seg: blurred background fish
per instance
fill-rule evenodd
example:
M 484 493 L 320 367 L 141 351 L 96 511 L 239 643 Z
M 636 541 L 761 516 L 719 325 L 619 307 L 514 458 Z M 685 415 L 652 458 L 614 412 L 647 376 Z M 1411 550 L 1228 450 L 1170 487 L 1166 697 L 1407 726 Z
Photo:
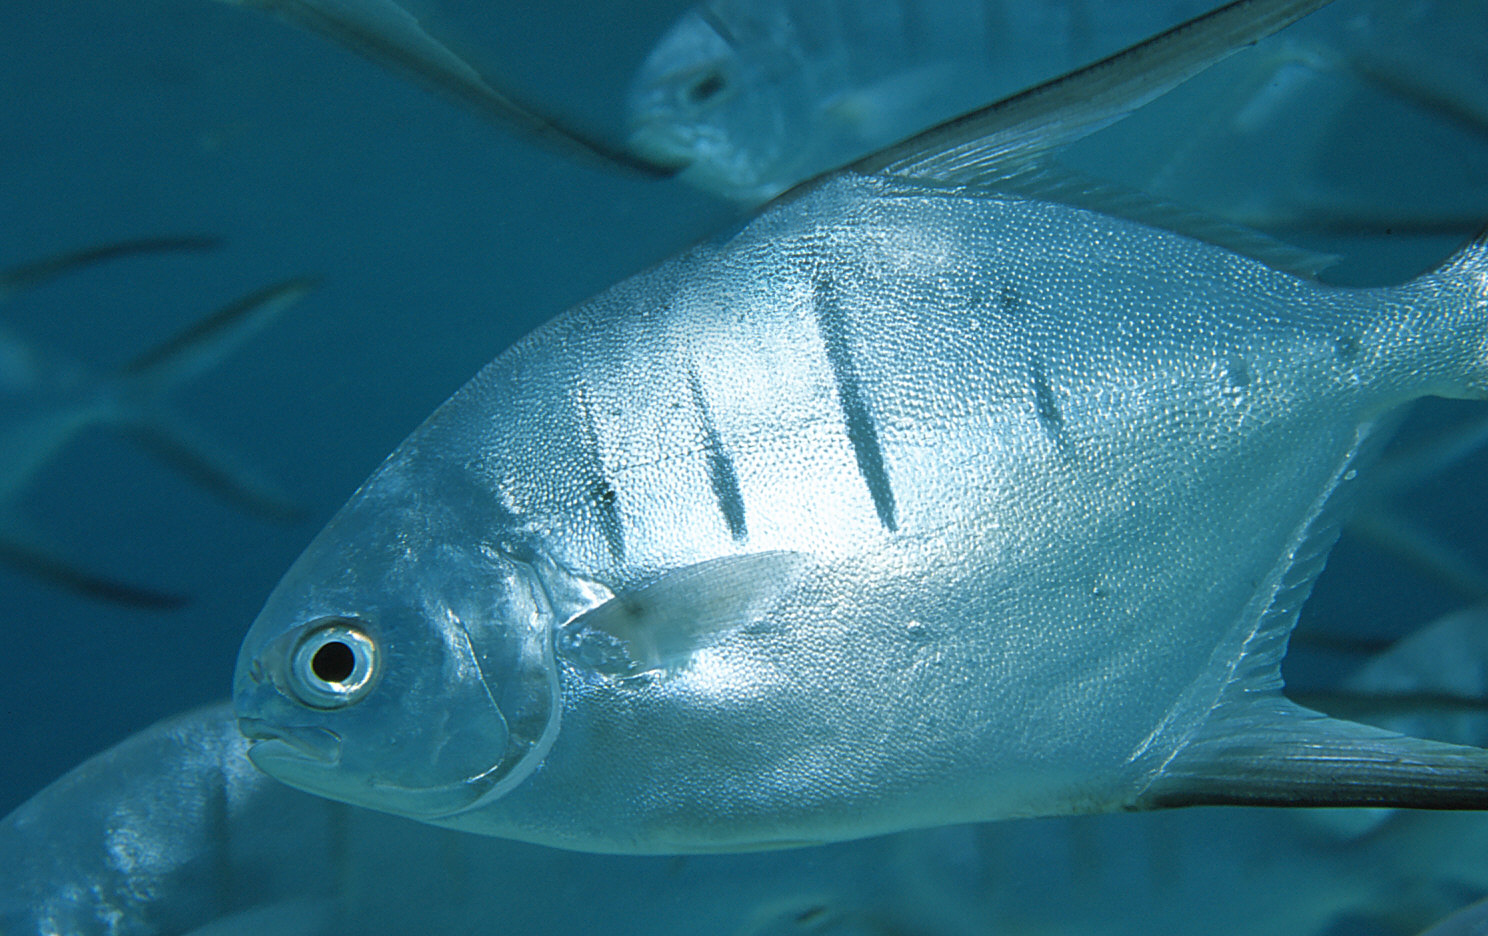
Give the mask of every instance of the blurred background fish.
M 177 402 L 189 417 L 232 437 L 263 471 L 303 499 L 313 515 L 300 527 L 254 524 L 105 433 L 80 438 L 29 489 L 23 506 L 70 557 L 135 581 L 170 583 L 198 599 L 170 616 L 98 605 L 0 567 L 0 623 L 8 645 L 0 686 L 0 811 L 4 813 L 89 756 L 160 717 L 224 695 L 237 645 L 263 598 L 313 532 L 412 427 L 513 338 L 564 308 L 729 221 L 736 211 L 687 186 L 660 184 L 563 157 L 438 103 L 405 80 L 266 19 L 202 0 L 72 1 L 0 7 L 0 76 L 7 141 L 0 155 L 0 257 L 36 257 L 158 230 L 216 230 L 232 237 L 234 255 L 192 257 L 190 275 L 145 279 L 123 265 L 73 275 L 4 308 L 7 324 L 30 340 L 109 367 L 139 352 L 146 323 L 165 336 L 220 298 L 246 294 L 292 269 L 315 268 L 326 277 L 313 305 L 275 325 L 275 338 L 228 360 Z M 1349 73 L 1303 69 L 1283 84 L 1306 93 L 1274 96 L 1275 113 L 1243 147 L 1203 142 L 1212 94 L 1246 94 L 1226 73 L 1158 102 L 1064 158 L 1087 169 L 1140 172 L 1192 141 L 1188 173 L 1233 204 L 1240 195 L 1289 205 L 1299 184 L 1331 211 L 1334 192 L 1360 192 L 1356 213 L 1439 218 L 1476 213 L 1487 181 L 1476 131 Z M 627 138 L 626 95 L 634 76 L 686 3 L 561 0 L 539 6 L 449 0 L 416 5 L 421 22 L 490 78 L 491 86 L 618 142 Z M 1286 668 L 1298 689 L 1334 689 L 1370 653 L 1460 602 L 1459 595 L 1346 534 L 1307 607 Z M 1482 3 L 1402 3 L 1392 40 L 1449 97 L 1481 101 Z M 1480 569 L 1488 565 L 1482 453 L 1474 452 L 1389 494 L 1388 506 Z M 1398 278 L 1440 260 L 1460 236 L 1417 234 L 1318 232 L 1315 246 L 1346 256 L 1336 273 L 1351 283 Z M 1040 850 L 1016 846 L 1002 879 L 1071 897 L 1092 868 L 1139 874 L 1115 832 L 1106 851 L 1072 840 Z M 1482 415 L 1472 404 L 1431 402 L 1408 419 L 1397 450 L 1414 450 Z M 1261 830 L 1250 867 L 1289 867 L 1296 842 Z M 1339 0 L 1320 36 L 1338 42 L 1371 4 Z M 761 922 L 755 932 L 830 931 L 829 916 Z M 1329 109 L 1323 148 L 1308 108 L 1320 86 L 1347 106 Z M 68 323 L 104 295 L 122 311 L 81 332 Z M 972 874 L 953 847 L 945 864 L 910 861 L 906 870 Z M 1435 898 L 1441 905 L 1464 904 L 1484 887 L 1463 882 Z M 1337 933 L 1411 932 L 1409 926 L 1342 925 Z M 1430 836 L 1415 857 L 1421 876 L 1433 874 Z M 1045 855 L 1083 854 L 1064 876 Z M 1299 181 L 1287 167 L 1301 153 L 1314 165 Z M 120 556 L 115 542 L 159 544 Z M 1171 879 L 1154 849 L 1153 880 Z
M 573 936 L 592 932 L 597 914 L 613 936 L 820 934 L 970 936 L 1009 933 L 1246 936 L 1415 933 L 1488 886 L 1488 815 L 1420 812 L 1196 809 L 1167 813 L 997 823 L 908 833 L 831 846 L 760 854 L 643 858 L 574 853 L 444 830 L 310 796 L 275 783 L 252 767 L 228 706 L 218 705 L 168 719 L 79 766 L 0 821 L 0 930 L 11 936 L 196 933 L 365 934 L 528 932 Z M 1443 618 L 1371 659 L 1344 684 L 1359 714 L 1376 723 L 1464 743 L 1488 743 L 1488 610 L 1480 605 Z M 1481 909 L 1454 925 L 1481 924 Z
M 661 177 L 674 173 L 700 189 L 748 206 L 946 119 L 1104 56 L 1212 7 L 1204 0 L 1092 2 L 1088 0 L 889 0 L 872 4 L 838 0 L 706 0 L 686 10 L 661 34 L 627 82 L 622 130 L 613 118 L 575 117 L 549 96 L 513 92 L 511 26 L 470 0 L 415 4 L 397 0 L 225 0 L 266 10 L 444 93 L 489 119 L 572 156 Z M 1403 4 L 1382 0 L 1361 0 L 1290 32 L 1287 39 L 1237 56 L 1156 110 L 1159 116 L 1069 153 L 1069 164 L 1153 195 L 1264 231 L 1302 238 L 1396 234 L 1464 236 L 1488 208 L 1488 2 L 1481 0 L 1440 0 Z M 1415 156 L 1428 138 L 1473 193 L 1468 200 L 1442 200 L 1424 188 L 1405 198 L 1382 183 L 1379 173 L 1401 163 L 1403 137 Z M 1363 108 L 1392 112 L 1392 131 L 1349 140 L 1353 171 L 1340 174 L 1329 161 L 1350 118 Z
M 298 517 L 299 510 L 284 493 L 241 460 L 166 409 L 166 393 L 205 373 L 246 339 L 269 324 L 313 285 L 308 278 L 283 281 L 232 302 L 162 343 L 139 354 L 111 372 L 99 373 L 0 332 L 0 477 L 0 558 L 49 582 L 101 600 L 157 608 L 178 607 L 183 597 L 111 579 L 86 569 L 44 545 L 44 539 L 29 531 L 19 503 L 36 476 L 79 434 L 99 426 L 118 429 L 228 501 L 261 516 L 283 520 Z M 200 250 L 216 245 L 214 239 L 197 237 L 144 240 L 107 245 L 65 254 L 0 271 L 0 301 L 64 275 L 113 258 L 157 252 Z
M 846 163 L 914 132 L 1113 52 L 1213 7 L 1209 2 L 918 0 L 863 4 L 842 0 L 706 0 L 684 13 L 659 40 L 633 78 L 627 101 L 630 147 L 660 163 L 686 166 L 682 178 L 729 198 L 756 204 L 800 181 Z M 1341 114 L 1364 96 L 1410 111 L 1421 127 L 1474 134 L 1478 152 L 1488 145 L 1488 80 L 1453 83 L 1450 74 L 1488 74 L 1488 5 L 1461 3 L 1449 15 L 1474 29 L 1442 31 L 1422 4 L 1353 3 L 1340 22 L 1308 22 L 1278 42 L 1231 61 L 1195 98 L 1203 104 L 1189 120 L 1170 122 L 1168 138 L 1121 168 L 1120 176 L 1155 193 L 1265 228 L 1326 224 L 1367 229 L 1410 225 L 1473 229 L 1476 216 L 1462 209 L 1368 212 L 1367 194 L 1328 184 L 1315 162 Z M 1286 130 L 1293 134 L 1285 187 L 1258 187 L 1253 172 L 1242 187 L 1225 186 L 1214 161 Z

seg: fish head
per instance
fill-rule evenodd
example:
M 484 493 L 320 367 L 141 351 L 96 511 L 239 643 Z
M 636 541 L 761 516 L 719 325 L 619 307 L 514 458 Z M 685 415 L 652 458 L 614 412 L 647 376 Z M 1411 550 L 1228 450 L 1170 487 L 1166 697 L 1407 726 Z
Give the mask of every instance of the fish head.
M 241 731 L 254 741 L 249 756 L 260 769 L 292 786 L 333 799 L 421 819 L 436 819 L 503 795 L 535 770 L 557 735 L 560 705 L 552 642 L 553 620 L 541 581 L 502 533 L 500 510 L 463 469 L 422 457 L 405 445 L 385 463 L 309 546 L 271 595 L 244 641 L 235 673 L 234 702 Z
M 788 40 L 789 22 L 771 13 L 772 5 L 724 10 L 722 4 L 710 3 L 688 10 L 661 39 L 634 75 L 627 95 L 628 148 L 652 163 L 681 169 L 681 177 L 693 186 L 746 203 L 763 203 L 797 180 L 780 178 L 782 162 L 791 158 L 792 130 L 805 131 L 789 105 L 803 96 L 795 93 L 802 74 Z

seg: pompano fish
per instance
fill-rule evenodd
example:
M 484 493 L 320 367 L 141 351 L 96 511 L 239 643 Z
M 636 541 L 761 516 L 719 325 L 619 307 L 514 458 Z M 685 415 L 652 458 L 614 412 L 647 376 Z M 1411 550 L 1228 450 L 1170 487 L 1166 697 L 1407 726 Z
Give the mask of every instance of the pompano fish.
M 149 728 L 71 771 L 0 821 L 0 931 L 9 936 L 132 936 L 262 934 L 288 936 L 511 932 L 580 936 L 593 933 L 596 912 L 609 915 L 604 931 L 619 936 L 690 936 L 701 931 L 739 936 L 808 932 L 871 936 L 900 931 L 916 913 L 914 933 L 966 936 L 972 918 L 941 913 L 944 923 L 930 924 L 898 869 L 912 859 L 945 866 L 965 851 L 964 836 L 926 834 L 788 855 L 711 856 L 686 862 L 582 854 L 457 833 L 311 796 L 278 784 L 249 763 L 229 705 L 219 705 L 176 716 Z
M 792 0 L 760 3 L 749 0 L 706 0 L 684 13 L 657 43 L 634 76 L 627 98 L 630 149 L 660 164 L 684 165 L 683 180 L 741 202 L 760 204 L 802 180 L 836 168 L 931 125 L 1085 64 L 1215 7 L 1208 1 L 1091 3 L 1075 0 L 1036 4 L 978 0 L 861 4 L 836 0 Z
M 632 80 L 627 100 L 630 150 L 660 164 L 683 166 L 682 180 L 745 204 L 760 203 L 800 181 L 840 166 L 942 120 L 1067 71 L 1216 6 L 1213 2 L 1088 2 L 1084 0 L 1026 3 L 1003 0 L 921 0 L 868 4 L 837 0 L 704 0 L 681 15 L 656 44 Z M 1221 99 L 1210 101 L 1197 124 L 1122 173 L 1170 199 L 1185 199 L 1230 218 L 1243 213 L 1281 226 L 1326 220 L 1305 215 L 1305 198 L 1258 206 L 1253 188 L 1232 203 L 1216 202 L 1215 191 L 1227 189 L 1221 173 L 1193 172 L 1194 150 L 1230 145 L 1275 121 L 1277 114 L 1308 108 L 1307 130 L 1292 130 L 1286 164 L 1308 154 L 1307 135 L 1325 133 L 1354 99 L 1349 87 L 1378 88 L 1434 114 L 1488 130 L 1488 96 L 1449 91 L 1424 64 L 1438 65 L 1444 50 L 1401 49 L 1410 16 L 1381 3 L 1354 23 L 1348 42 L 1295 41 L 1249 58 Z M 1406 226 L 1405 218 L 1382 211 L 1374 219 L 1352 218 L 1353 226 Z M 1478 63 L 1469 58 L 1461 70 L 1472 76 Z
M 217 705 L 166 719 L 82 764 L 0 820 L 0 931 L 9 936 L 154 936 L 158 934 L 357 934 L 474 933 L 491 931 L 577 936 L 593 933 L 597 907 L 606 913 L 605 932 L 617 936 L 825 934 L 836 936 L 988 936 L 1009 932 L 1257 936 L 1327 934 L 1341 918 L 1395 928 L 1436 919 L 1485 879 L 1480 847 L 1488 818 L 1421 813 L 1391 815 L 1366 837 L 1319 825 L 1307 810 L 1187 810 L 934 829 L 791 852 L 661 858 L 581 854 L 454 832 L 312 796 L 275 782 L 250 764 L 229 705 Z
M 705 1 L 684 14 L 656 45 L 629 83 L 626 143 L 613 143 L 534 102 L 518 100 L 484 65 L 501 47 L 501 37 L 419 13 L 430 8 L 393 0 L 224 0 L 271 13 L 426 85 L 487 120 L 570 156 L 655 177 L 677 176 L 699 189 L 750 206 L 951 116 L 1052 76 L 1216 5 L 1213 0 L 1007 3 L 1002 0 L 921 0 L 868 4 L 827 0 Z M 1482 70 L 1482 0 L 1466 0 L 1464 10 L 1433 4 L 1404 10 L 1382 1 L 1350 20 L 1347 40 L 1296 39 L 1259 55 L 1242 56 L 1186 113 L 1170 114 L 1157 130 L 1174 140 L 1136 152 L 1098 161 L 1102 176 L 1264 231 L 1321 234 L 1463 233 L 1475 229 L 1485 209 L 1466 203 L 1381 206 L 1377 187 L 1354 172 L 1340 176 L 1313 161 L 1333 135 L 1359 137 L 1342 119 L 1363 93 L 1384 91 L 1400 118 L 1386 138 L 1469 130 L 1453 169 L 1469 179 L 1488 131 L 1488 86 L 1474 78 Z M 1253 176 L 1264 169 L 1266 184 L 1235 188 L 1236 165 Z M 1384 144 L 1355 158 L 1402 158 Z M 1284 151 L 1267 144 L 1278 134 L 1287 139 Z M 440 13 L 461 13 L 459 3 L 444 3 Z
M 275 284 L 228 305 L 165 342 L 141 354 L 114 373 L 100 373 L 0 332 L 0 558 L 57 584 L 103 600 L 164 608 L 181 603 L 181 597 L 107 578 L 84 569 L 38 542 L 26 528 L 16 509 L 19 495 L 68 443 L 88 428 L 107 426 L 122 430 L 225 498 L 259 514 L 283 519 L 299 515 L 298 508 L 272 484 L 166 409 L 164 396 L 182 383 L 204 373 L 245 340 L 270 323 L 311 288 L 312 280 L 302 277 Z M 208 249 L 217 241 L 199 237 L 145 240 L 106 245 L 42 260 L 0 272 L 0 300 L 84 267 L 115 258 L 148 253 Z
M 768 848 L 973 820 L 1216 803 L 1484 806 L 1488 754 L 1324 718 L 1282 698 L 1278 668 L 1296 614 L 1337 533 L 1341 499 L 1400 404 L 1427 394 L 1481 398 L 1488 387 L 1488 239 L 1478 239 L 1435 273 L 1394 289 L 1333 289 L 1158 227 L 1027 195 L 1046 152 L 1118 118 L 1220 57 L 1322 4 L 1240 1 L 1075 74 L 931 130 L 776 204 L 728 242 L 698 247 L 557 318 L 497 358 L 397 449 L 310 546 L 270 597 L 241 650 L 233 695 L 255 764 L 311 792 L 460 829 L 586 850 L 646 853 Z

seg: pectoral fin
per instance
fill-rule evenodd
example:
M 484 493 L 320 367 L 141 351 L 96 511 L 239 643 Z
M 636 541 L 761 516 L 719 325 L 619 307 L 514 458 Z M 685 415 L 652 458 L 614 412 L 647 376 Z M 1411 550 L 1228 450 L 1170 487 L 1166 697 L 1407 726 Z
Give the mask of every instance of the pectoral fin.
M 639 589 L 621 593 L 571 621 L 564 629 L 566 641 L 585 656 L 585 664 L 608 675 L 627 676 L 681 668 L 697 650 L 715 642 L 719 636 L 758 621 L 797 583 L 810 562 L 800 553 L 776 551 L 715 559 L 676 570 Z M 607 653 L 595 644 L 607 644 L 619 653 Z

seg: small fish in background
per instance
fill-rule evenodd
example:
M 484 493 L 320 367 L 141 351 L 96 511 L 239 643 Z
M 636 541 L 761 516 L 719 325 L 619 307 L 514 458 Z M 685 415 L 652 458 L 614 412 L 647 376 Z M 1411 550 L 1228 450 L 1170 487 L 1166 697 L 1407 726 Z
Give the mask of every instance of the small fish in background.
M 1387 289 L 1341 289 L 1312 281 L 1310 259 L 1061 174 L 1048 157 L 1325 3 L 1241 0 L 1095 64 L 931 129 L 777 201 L 728 242 L 699 246 L 558 317 L 499 356 L 398 447 L 289 570 L 244 639 L 234 683 L 236 711 L 261 769 L 311 792 L 461 830 L 598 852 L 675 853 L 781 848 L 968 821 L 1213 804 L 1488 807 L 1488 751 L 1425 741 L 1319 715 L 1283 698 L 1279 666 L 1292 628 L 1344 520 L 1349 490 L 1393 429 L 1395 409 L 1426 395 L 1481 399 L 1488 393 L 1488 236 L 1479 236 L 1431 274 Z
M 454 100 L 484 118 L 580 160 L 656 177 L 669 177 L 678 167 L 647 160 L 521 101 L 490 83 L 477 67 L 428 30 L 412 11 L 393 0 L 220 0 L 227 4 L 257 9 L 317 34 Z
M 630 149 L 659 163 L 686 166 L 680 178 L 698 187 L 744 204 L 760 204 L 804 180 L 846 164 L 937 123 L 1084 65 L 1215 7 L 1212 1 L 1091 3 L 1080 0 L 1028 3 L 993 0 L 912 0 L 869 4 L 840 0 L 706 0 L 685 12 L 656 44 L 633 78 L 627 101 Z
M 26 488 L 69 442 L 88 429 L 104 426 L 120 431 L 216 494 L 253 514 L 280 521 L 299 519 L 302 511 L 278 488 L 165 407 L 165 395 L 214 367 L 220 360 L 273 321 L 314 286 L 313 280 L 300 276 L 240 298 L 111 372 L 100 372 L 42 350 L 0 330 L 0 560 L 54 584 L 100 600 L 154 608 L 177 607 L 184 597 L 116 580 L 88 570 L 46 545 L 27 525 L 20 510 Z M 0 271 L 0 301 L 80 269 L 109 260 L 151 253 L 198 251 L 216 247 L 216 239 L 195 237 L 131 241 L 87 249 Z
M 678 177 L 698 189 L 752 208 L 795 186 L 958 114 L 1082 65 L 1215 6 L 1213 0 L 1010 2 L 1006 0 L 914 0 L 867 4 L 841 0 L 706 0 L 680 16 L 636 69 L 625 99 L 626 140 L 610 141 L 502 88 L 466 49 L 500 57 L 501 37 L 479 34 L 444 35 L 396 0 L 223 0 L 269 12 L 440 92 L 485 119 L 571 157 L 655 178 Z M 1077 169 L 1238 225 L 1292 240 L 1468 235 L 1488 209 L 1488 186 L 1477 186 L 1468 200 L 1445 201 L 1398 190 L 1397 177 L 1341 169 L 1324 156 L 1343 143 L 1362 160 L 1384 164 L 1422 156 L 1397 141 L 1446 136 L 1450 143 L 1426 147 L 1426 156 L 1451 148 L 1456 167 L 1488 161 L 1488 7 L 1480 0 L 1438 0 L 1410 5 L 1374 0 L 1346 22 L 1237 55 L 1210 81 L 1171 96 L 1181 102 L 1094 153 L 1072 154 Z M 1362 135 L 1350 121 L 1364 101 L 1377 99 L 1397 111 L 1390 125 Z M 420 10 L 458 11 L 461 0 L 443 0 Z
M 746 205 L 760 204 L 806 179 L 837 168 L 925 128 L 1089 62 L 1215 7 L 1211 0 L 1180 2 L 1057 0 L 1035 4 L 1002 0 L 913 0 L 868 4 L 837 0 L 704 0 L 677 19 L 636 72 L 627 100 L 630 150 L 659 164 L 684 166 L 683 181 Z M 1119 181 L 1267 231 L 1321 226 L 1348 231 L 1445 227 L 1464 234 L 1477 226 L 1478 216 L 1401 213 L 1375 209 L 1361 196 L 1335 192 L 1324 206 L 1305 183 L 1317 184 L 1320 171 L 1305 164 L 1317 137 L 1327 132 L 1361 86 L 1385 91 L 1428 115 L 1469 125 L 1488 149 L 1488 85 L 1461 84 L 1488 63 L 1484 51 L 1467 40 L 1447 47 L 1420 39 L 1421 4 L 1404 13 L 1393 3 L 1376 3 L 1352 19 L 1346 36 L 1296 38 L 1224 64 L 1225 78 L 1167 144 L 1138 153 L 1119 173 Z M 1303 181 L 1287 186 L 1231 188 L 1223 171 L 1205 160 L 1214 151 L 1239 148 L 1284 121 L 1293 152 L 1278 153 L 1278 161 Z M 1426 5 L 1449 23 L 1488 39 L 1488 6 L 1460 3 Z M 1448 49 L 1460 67 L 1447 64 Z
M 0 820 L 0 931 L 7 936 L 165 936 L 172 933 L 403 936 L 413 933 L 485 932 L 498 919 L 503 932 L 588 936 L 600 911 L 610 936 L 668 936 L 708 932 L 734 936 L 888 936 L 995 936 L 1007 933 L 1209 936 L 1324 936 L 1346 921 L 1360 932 L 1411 932 L 1488 889 L 1488 816 L 1423 812 L 1195 809 L 1156 813 L 1076 817 L 927 830 L 779 853 L 664 858 L 583 854 L 458 833 L 304 794 L 274 781 L 253 766 L 229 705 L 219 704 L 163 720 L 80 765 Z M 1482 709 L 1488 616 L 1479 608 L 1441 620 L 1372 661 L 1340 691 L 1384 725 L 1405 714 L 1413 731 L 1460 741 L 1488 741 Z M 1477 705 L 1476 722 L 1465 735 L 1455 718 Z M 1465 910 L 1457 925 L 1482 918 L 1483 910 Z
M 424 933 L 544 933 L 562 936 L 593 934 L 598 914 L 611 936 L 691 936 L 702 931 L 729 936 L 766 936 L 773 933 L 879 934 L 902 931 L 880 926 L 864 907 L 891 907 L 910 895 L 897 885 L 890 857 L 912 847 L 928 855 L 942 840 L 924 836 L 917 842 L 858 843 L 833 850 L 684 860 L 588 855 L 457 833 L 311 796 L 278 783 L 252 766 L 229 705 L 221 704 L 166 719 L 82 764 L 0 820 L 0 932 L 8 936 L 164 936 L 178 933 L 403 936 Z M 923 936 L 966 936 L 965 928 L 915 928 Z

